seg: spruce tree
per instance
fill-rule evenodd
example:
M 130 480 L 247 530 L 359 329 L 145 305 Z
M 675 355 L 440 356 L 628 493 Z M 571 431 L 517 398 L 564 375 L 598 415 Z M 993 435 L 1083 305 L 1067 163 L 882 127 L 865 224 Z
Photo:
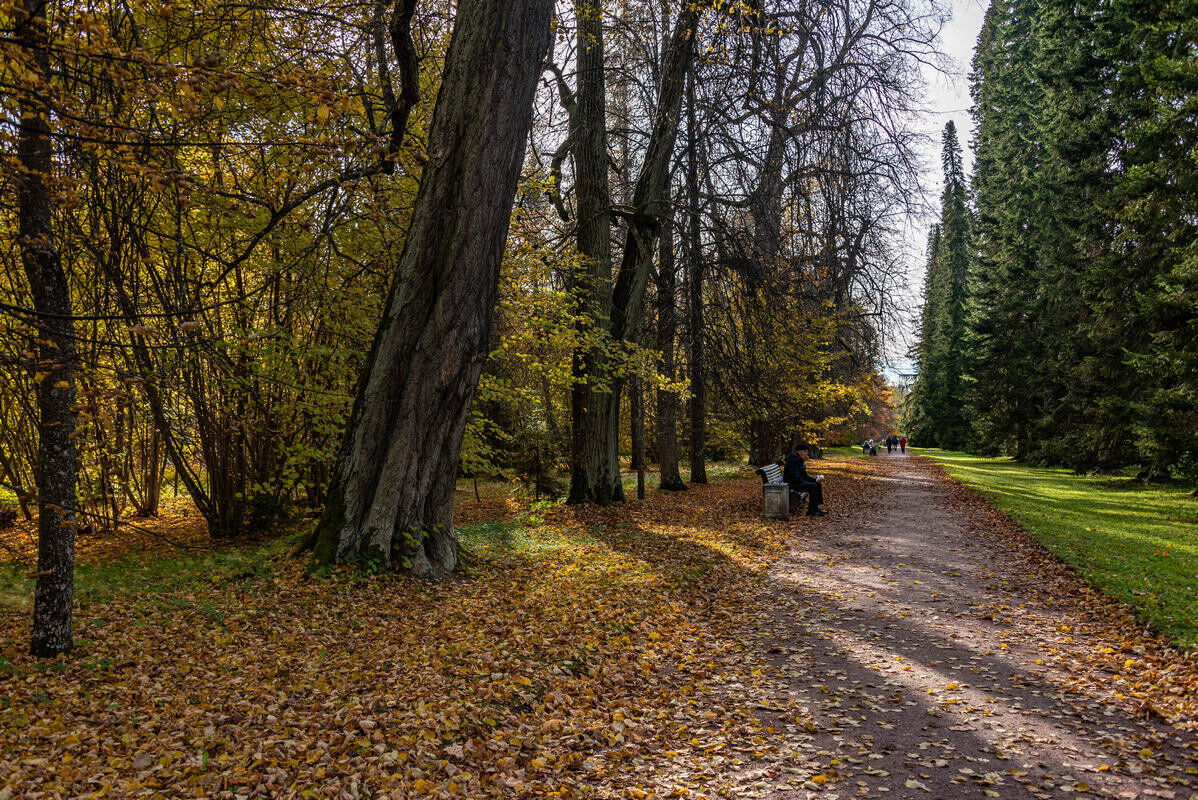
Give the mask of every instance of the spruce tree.
M 913 445 L 930 446 L 936 441 L 935 422 L 935 409 L 931 400 L 932 392 L 930 388 L 934 383 L 932 372 L 934 361 L 931 356 L 931 345 L 935 338 L 939 314 L 937 296 L 932 287 L 937 275 L 937 259 L 940 248 L 940 227 L 937 222 L 929 230 L 923 292 L 924 301 L 920 317 L 919 339 L 915 349 L 915 361 L 917 378 L 913 388 L 904 426 Z
M 1117 67 L 1111 102 L 1126 116 L 1125 133 L 1117 155 L 1122 170 L 1112 194 L 1117 222 L 1111 253 L 1100 281 L 1113 288 L 1103 309 L 1113 318 L 1122 299 L 1122 319 L 1126 320 L 1124 351 L 1138 388 L 1129 404 L 1135 439 L 1148 478 L 1166 478 L 1176 471 L 1192 480 L 1198 478 L 1198 158 L 1198 61 L 1198 4 L 1191 0 L 1116 0 L 1109 9 L 1110 43 Z
M 925 286 L 918 365 L 919 374 L 913 389 L 913 410 L 908 426 L 914 443 L 953 449 L 964 448 L 969 435 L 963 410 L 964 394 L 963 372 L 966 364 L 964 356 L 966 293 L 970 255 L 970 220 L 960 146 L 954 123 L 949 121 L 943 135 L 942 163 L 944 175 L 940 221 L 933 229 L 929 242 L 929 257 Z
M 971 224 L 961 150 L 954 123 L 950 120 L 946 125 L 943 137 L 942 163 L 945 183 L 942 199 L 941 233 L 937 258 L 940 263 L 938 271 L 942 281 L 942 321 L 934 341 L 942 366 L 942 376 L 940 384 L 938 436 L 941 448 L 960 449 L 967 445 L 968 429 L 963 410 L 964 390 L 963 377 L 966 365 L 964 356 L 965 318 L 971 239 Z
M 991 454 L 1003 453 L 1026 458 L 1031 444 L 1031 420 L 1037 406 L 1033 377 L 1041 356 L 1035 331 L 1038 322 L 1034 259 L 1026 233 L 1034 224 L 1032 202 L 1038 147 L 1030 132 L 1038 88 L 1032 65 L 1030 21 L 1034 5 L 1016 0 L 995 0 L 988 10 L 975 53 L 971 78 L 972 113 L 976 131 L 974 174 L 972 180 L 975 209 L 975 256 L 971 266 L 968 335 L 969 388 L 966 406 L 972 428 L 974 449 Z
M 1035 255 L 1040 355 L 1034 370 L 1035 393 L 1040 401 L 1032 429 L 1033 443 L 1027 456 L 1034 462 L 1065 465 L 1080 471 L 1118 466 L 1128 454 L 1129 421 L 1124 398 L 1130 395 L 1129 372 L 1122 358 L 1109 358 L 1110 348 L 1118 346 L 1119 326 L 1097 317 L 1097 293 L 1107 289 L 1098 274 L 1113 228 L 1109 197 L 1114 176 L 1109 158 L 1116 129 L 1109 93 L 1113 66 L 1102 54 L 1103 31 L 1096 0 L 1042 0 L 1031 22 L 1038 89 L 1032 127 L 1040 155 L 1035 172 L 1032 225 L 1028 233 Z
M 1079 470 L 1108 469 L 1140 461 L 1147 476 L 1198 475 L 1198 204 L 1198 62 L 1198 4 L 1191 0 L 1073 0 L 996 1 L 988 12 L 974 59 L 972 111 L 977 130 L 975 171 L 972 184 L 976 217 L 967 338 L 967 417 L 973 422 L 974 448 Z

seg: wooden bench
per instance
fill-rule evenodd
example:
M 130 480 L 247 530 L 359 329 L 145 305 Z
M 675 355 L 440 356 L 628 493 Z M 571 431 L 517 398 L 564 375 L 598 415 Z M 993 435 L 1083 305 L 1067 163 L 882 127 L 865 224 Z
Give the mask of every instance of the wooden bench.
M 791 504 L 797 502 L 801 505 L 808 496 L 807 492 L 791 490 L 788 484 L 782 481 L 783 472 L 782 467 L 777 464 L 771 464 L 758 468 L 754 471 L 763 478 L 763 513 L 766 518 L 789 520 L 791 513 Z

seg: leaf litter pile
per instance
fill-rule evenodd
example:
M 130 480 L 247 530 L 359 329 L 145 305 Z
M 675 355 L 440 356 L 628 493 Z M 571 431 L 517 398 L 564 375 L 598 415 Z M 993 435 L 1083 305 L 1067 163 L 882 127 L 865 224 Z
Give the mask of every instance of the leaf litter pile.
M 937 736 L 895 728 L 911 746 L 888 751 L 880 724 L 846 708 L 854 702 L 908 709 L 911 687 L 885 685 L 889 677 L 936 672 L 934 655 L 913 652 L 905 664 L 876 638 L 853 644 L 841 617 L 854 609 L 849 591 L 835 597 L 855 541 L 837 541 L 851 530 L 871 535 L 867 524 L 892 489 L 871 459 L 827 464 L 833 518 L 762 522 L 757 478 L 739 479 L 609 509 L 550 507 L 503 522 L 481 523 L 463 529 L 468 574 L 447 585 L 344 571 L 308 579 L 302 560 L 275 554 L 253 568 L 80 603 L 75 616 L 80 647 L 70 659 L 44 664 L 23 655 L 29 627 L 25 613 L 0 612 L 0 797 L 111 796 L 228 797 L 774 797 L 925 796 L 938 783 L 922 764 L 958 764 Z M 1078 661 L 1079 646 L 1063 645 L 1045 668 L 1058 690 L 1099 695 L 1107 714 L 1142 715 L 1164 738 L 1193 736 L 1194 666 L 1158 641 L 1128 631 L 1118 610 L 1106 607 L 1072 634 L 1095 662 L 1058 664 L 1053 659 Z M 1110 760 L 1108 774 L 1148 769 L 1165 797 L 1190 797 L 1177 747 L 1165 770 L 1162 747 L 1133 732 L 1110 747 L 1121 753 L 1134 744 L 1150 754 Z M 969 762 L 948 785 L 985 796 L 1020 776 Z M 946 715 L 977 703 L 961 681 L 918 709 Z M 1076 579 L 1054 573 L 1046 577 L 1058 603 L 1087 601 Z M 1110 676 L 1105 647 L 1136 664 Z M 1019 610 L 970 607 L 970 612 L 1016 615 Z M 1075 780 L 1069 792 L 1102 791 Z

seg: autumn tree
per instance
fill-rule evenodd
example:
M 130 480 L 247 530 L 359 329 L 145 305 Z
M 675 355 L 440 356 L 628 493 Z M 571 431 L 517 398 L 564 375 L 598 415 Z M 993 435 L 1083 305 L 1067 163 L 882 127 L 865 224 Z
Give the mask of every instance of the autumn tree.
M 892 117 L 896 109 L 915 109 L 917 88 L 908 61 L 917 52 L 931 57 L 935 17 L 912 3 L 835 3 L 807 8 L 765 5 L 730 35 L 719 55 L 703 59 L 696 91 L 702 137 L 695 142 L 705 223 L 686 248 L 706 250 L 719 315 L 738 320 L 754 302 L 765 319 L 775 319 L 763 292 L 776 293 L 774 303 L 810 321 L 811 341 L 820 341 L 824 323 L 834 320 L 839 333 L 824 341 L 831 369 L 806 373 L 825 382 L 824 388 L 856 385 L 875 369 L 892 298 L 903 283 L 893 246 L 907 215 L 918 207 L 918 169 L 911 147 L 911 133 Z M 704 350 L 714 354 L 708 367 L 721 393 L 753 394 L 757 402 L 736 404 L 745 416 L 737 420 L 754 459 L 769 459 L 779 454 L 789 427 L 814 431 L 820 421 L 844 419 L 848 409 L 815 390 L 801 408 L 789 403 L 796 390 L 768 383 L 768 374 L 798 376 L 809 343 L 771 335 L 772 328 L 746 324 L 737 330 L 709 324 Z M 749 369 L 768 362 L 769 348 L 782 349 L 771 360 L 794 358 L 795 370 Z M 755 373 L 756 386 L 745 387 L 746 373 Z
M 601 5 L 584 3 L 578 6 L 578 86 L 569 102 L 574 106 L 571 137 L 576 173 L 575 190 L 578 196 L 578 251 L 587 267 L 578 280 L 580 302 L 596 310 L 596 323 L 612 343 L 629 342 L 642 316 L 642 306 L 663 217 L 667 213 L 670 166 L 678 128 L 684 85 L 694 54 L 695 30 L 704 8 L 701 4 L 684 5 L 677 15 L 668 47 L 664 53 L 651 129 L 634 186 L 630 208 L 623 212 L 627 225 L 619 269 L 613 272 L 610 253 L 610 228 L 614 207 L 607 182 L 606 89 Z M 575 386 L 572 404 L 571 502 L 591 501 L 603 504 L 624 499 L 618 461 L 620 399 L 624 378 L 611 353 L 592 348 L 575 356 Z
M 20 253 L 33 300 L 33 324 L 36 331 L 37 360 L 36 373 L 38 420 L 38 566 L 30 650 L 36 656 L 50 656 L 73 649 L 72 619 L 76 490 L 76 456 L 74 440 L 75 344 L 70 293 L 54 229 L 52 199 L 55 189 L 50 105 L 46 99 L 51 71 L 50 36 L 46 5 L 42 0 L 26 0 L 16 9 L 15 34 L 25 85 L 17 109 L 17 158 L 20 170 L 16 178 Z
M 549 39 L 551 2 L 515 3 L 504 0 L 476 0 L 459 5 L 429 135 L 430 161 L 424 171 L 403 250 L 396 264 L 397 277 L 363 375 L 314 544 L 317 564 L 364 559 L 386 566 L 400 565 L 418 575 L 443 575 L 454 568 L 457 557 L 452 514 L 459 450 L 468 411 L 476 389 L 493 321 L 501 257 L 531 119 L 533 94 Z
M 372 8 L 335 26 L 282 3 L 233 14 L 219 2 L 161 13 L 141 7 L 36 4 L 3 22 L 21 35 L 3 40 L 3 139 L 5 199 L 0 225 L 28 253 L 23 270 L 5 255 L 1 302 L 5 323 L 0 429 L 5 477 L 25 505 L 33 495 L 50 505 L 40 518 L 42 545 L 57 554 L 54 565 L 40 568 L 34 647 L 45 652 L 70 647 L 70 532 L 76 527 L 99 531 L 132 526 L 124 517 L 129 503 L 137 516 L 154 516 L 168 468 L 190 496 L 214 537 L 265 526 L 282 517 L 300 492 L 319 503 L 327 444 L 335 442 L 353 381 L 353 340 L 384 284 L 365 255 L 398 229 L 407 204 L 395 201 L 392 215 L 378 213 L 380 198 L 399 200 L 406 175 L 396 143 L 415 101 L 408 24 L 415 4 Z M 28 416 L 41 399 L 54 400 L 59 416 L 43 443 L 65 434 L 50 460 L 39 459 Z M 369 43 L 382 62 L 337 51 L 348 43 Z M 400 92 L 381 85 L 396 62 L 403 73 Z M 58 608 L 52 634 L 44 609 Z M 265 24 L 272 14 L 290 20 L 286 25 Z M 229 40 L 247 44 L 229 52 Z

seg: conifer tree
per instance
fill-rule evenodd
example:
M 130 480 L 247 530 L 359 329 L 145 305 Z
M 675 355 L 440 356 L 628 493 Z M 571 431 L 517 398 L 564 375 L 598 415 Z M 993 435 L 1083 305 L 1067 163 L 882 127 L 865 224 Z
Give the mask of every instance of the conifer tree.
M 1080 470 L 1108 469 L 1140 461 L 1149 477 L 1198 472 L 1198 286 L 1196 263 L 1198 188 L 1193 152 L 1198 133 L 1198 69 L 1193 58 L 1198 32 L 1193 0 L 1158 3 L 1048 0 L 1034 4 L 1012 0 L 991 5 L 974 58 L 972 110 L 978 133 L 973 187 L 977 221 L 970 289 L 967 408 L 977 449 Z
M 914 443 L 956 449 L 966 446 L 968 430 L 963 413 L 964 391 L 963 376 L 965 364 L 964 353 L 966 292 L 970 255 L 970 220 L 960 146 L 954 123 L 950 121 L 944 129 L 942 163 L 944 174 L 941 217 L 930 238 L 928 270 L 925 282 L 925 297 L 919 349 L 919 374 L 914 389 L 912 421 L 908 424 Z
M 1124 359 L 1109 357 L 1110 350 L 1119 353 L 1118 328 L 1094 318 L 1096 292 L 1105 288 L 1098 269 L 1113 233 L 1109 197 L 1113 176 L 1109 158 L 1116 130 L 1108 88 L 1112 78 L 1111 63 L 1099 53 L 1105 29 L 1098 15 L 1098 3 L 1088 0 L 1078 3 L 1053 0 L 1039 4 L 1032 25 L 1038 92 L 1033 128 L 1041 155 L 1035 175 L 1031 240 L 1035 248 L 1037 296 L 1041 304 L 1035 386 L 1040 408 L 1033 430 L 1034 444 L 1028 456 L 1035 462 L 1067 465 L 1077 470 L 1114 467 L 1127 457 L 1128 419 L 1123 399 L 1132 391 Z
M 935 409 L 930 399 L 932 393 L 926 389 L 932 383 L 930 350 L 939 317 L 935 302 L 935 294 L 930 290 L 936 273 L 937 255 L 939 250 L 940 228 L 938 222 L 929 229 L 923 293 L 924 303 L 920 318 L 919 340 L 916 346 L 915 360 L 918 377 L 913 388 L 904 426 L 914 445 L 934 442 Z
M 1026 335 L 1038 324 L 1034 261 L 1029 241 L 1021 234 L 1031 226 L 1034 173 L 1038 158 L 1031 122 L 1038 87 L 1031 67 L 1030 36 L 1031 4 L 1017 0 L 996 0 L 988 9 L 974 56 L 972 78 L 972 113 L 976 132 L 974 171 L 972 181 L 975 209 L 975 251 L 970 278 L 968 416 L 972 424 L 974 449 L 991 454 L 1005 452 L 1022 459 L 1029 453 L 1031 419 L 1037 405 L 1030 387 L 1039 356 L 1037 337 Z
M 1198 163 L 1194 156 L 1198 144 L 1198 8 L 1193 0 L 1119 0 L 1110 7 L 1108 45 L 1114 51 L 1115 79 L 1110 102 L 1127 117 L 1118 160 L 1123 168 L 1112 194 L 1116 222 L 1110 256 L 1096 282 L 1111 288 L 1100 307 L 1105 317 L 1124 320 L 1126 360 L 1138 389 L 1129 404 L 1136 445 L 1148 478 L 1165 478 L 1176 471 L 1192 480 L 1198 477 Z

